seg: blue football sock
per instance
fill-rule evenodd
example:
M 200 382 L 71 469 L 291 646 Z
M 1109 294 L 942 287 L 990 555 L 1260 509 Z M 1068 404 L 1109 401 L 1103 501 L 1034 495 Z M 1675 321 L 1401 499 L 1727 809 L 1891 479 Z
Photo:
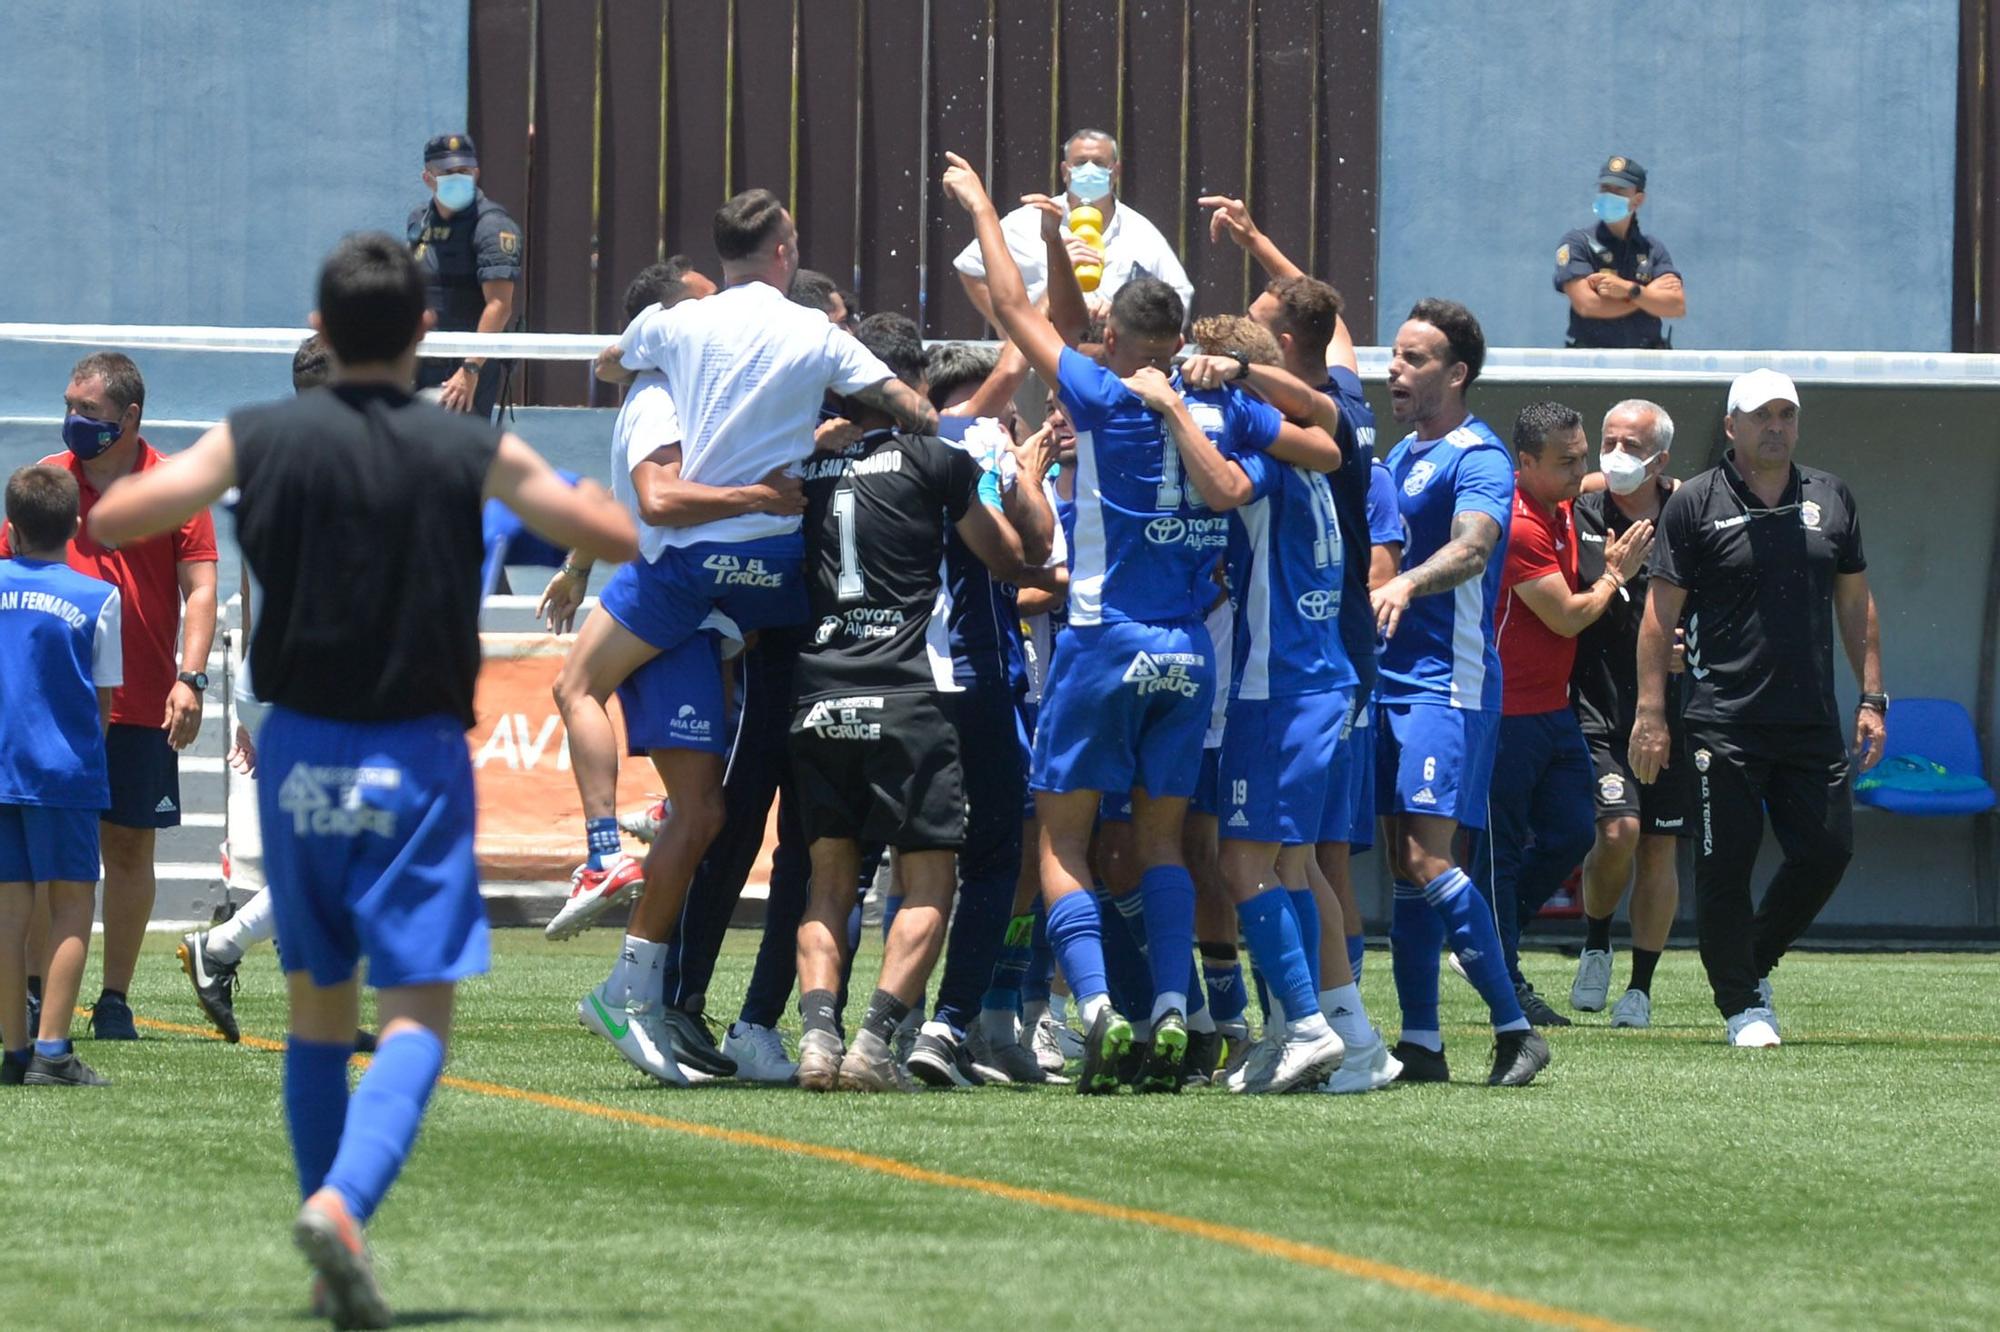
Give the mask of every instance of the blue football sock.
M 1096 900 L 1088 890 L 1070 892 L 1050 906 L 1047 913 L 1047 930 L 1052 949 L 1059 959 L 1073 995 L 1080 999 L 1108 992 L 1101 918 Z
M 1033 954 L 1034 915 L 1030 912 L 1012 918 L 1008 924 L 1001 951 L 988 988 L 981 1002 L 982 1009 L 999 1011 L 1010 1010 L 1017 1013 L 1022 1009 L 1022 985 Z
M 1317 1012 L 1318 1006 L 1298 923 L 1292 909 L 1291 894 L 1281 887 L 1271 887 L 1237 907 L 1242 930 L 1262 973 L 1271 985 L 1288 1021 L 1300 1021 Z
M 1120 925 L 1124 930 L 1141 956 L 1145 956 L 1148 946 L 1148 938 L 1145 914 L 1145 900 L 1142 881 L 1141 889 L 1122 895 L 1106 894 L 1106 899 L 1116 914 Z
M 586 828 L 588 852 L 588 868 L 595 870 L 602 869 L 604 860 L 618 855 L 622 849 L 620 840 L 618 823 L 615 817 L 586 820 Z
M 1203 990 L 1200 967 L 1191 954 L 1188 965 L 1189 973 L 1186 992 L 1188 999 L 1187 1015 L 1191 1017 L 1195 1014 L 1206 1012 L 1207 1002 Z
M 850 911 L 847 926 L 847 947 L 846 956 L 851 959 L 859 950 L 863 929 L 863 909 L 858 902 Z
M 1247 1005 L 1247 996 L 1240 960 L 1227 960 L 1209 955 L 1208 950 L 1217 946 L 1204 944 L 1203 980 L 1213 1018 L 1217 1023 L 1234 1022 L 1242 1019 Z M 1234 955 L 1233 946 L 1228 950 Z
M 1273 1007 L 1271 991 L 1259 961 L 1253 952 L 1251 967 L 1251 983 L 1256 995 L 1262 1019 L 1267 1026 L 1272 1017 Z
M 39 1051 L 40 1042 L 38 1041 L 17 1050 L 9 1050 L 4 1052 L 4 1062 L 24 1068 Z
M 1439 1030 L 1439 964 L 1445 924 L 1415 886 L 1399 880 L 1394 883 L 1390 934 L 1392 971 L 1405 1031 L 1435 1032 Z
M 405 1027 L 383 1040 L 353 1095 L 339 1151 L 326 1175 L 326 1186 L 338 1190 L 356 1221 L 364 1223 L 371 1217 L 400 1172 L 415 1143 L 426 1106 L 443 1068 L 445 1049 L 438 1035 L 421 1027 Z
M 334 1043 L 309 1041 L 293 1035 L 287 1038 L 284 1065 L 283 1098 L 302 1198 L 309 1197 L 321 1187 L 340 1147 L 350 1101 L 346 1070 L 354 1048 L 351 1040 Z
M 1292 890 L 1287 891 L 1300 936 L 1311 980 L 1312 992 L 1316 996 L 1320 988 L 1321 972 L 1321 917 L 1315 896 L 1310 889 Z
M 1150 1013 L 1153 1000 L 1153 987 L 1145 955 L 1142 918 L 1137 911 L 1141 898 L 1137 892 L 1128 895 L 1135 912 L 1129 922 L 1117 899 L 1099 890 L 1093 890 L 1098 896 L 1100 912 L 1100 933 L 1111 999 L 1120 1012 L 1128 1015 Z
M 1046 1003 L 1050 996 L 1055 962 L 1055 955 L 1048 938 L 1046 913 L 1038 901 L 1035 910 L 1035 920 L 1030 962 L 1023 979 L 1021 992 L 1024 1003 Z
M 1462 870 L 1455 867 L 1438 876 L 1421 891 L 1445 925 L 1451 944 L 1469 980 L 1487 1001 L 1495 1029 L 1510 1029 L 1526 1025 L 1509 973 L 1496 926 L 1487 900 Z
M 1144 903 L 1147 955 L 1157 1004 L 1170 995 L 1182 994 L 1183 1002 L 1173 1007 L 1186 1008 L 1185 993 L 1194 946 L 1196 892 L 1190 872 L 1182 865 L 1162 865 L 1149 868 L 1142 876 L 1140 890 Z
M 1365 934 L 1348 934 L 1345 938 L 1347 952 L 1353 979 L 1358 984 L 1361 979 L 1366 950 Z
M 33 1043 L 29 1053 L 38 1054 L 51 1059 L 66 1056 L 74 1051 L 73 1041 L 67 1038 L 52 1040 L 43 1040 L 38 1038 Z
M 895 917 L 900 911 L 904 900 L 901 894 L 884 896 L 881 926 L 882 937 L 885 941 L 889 936 Z

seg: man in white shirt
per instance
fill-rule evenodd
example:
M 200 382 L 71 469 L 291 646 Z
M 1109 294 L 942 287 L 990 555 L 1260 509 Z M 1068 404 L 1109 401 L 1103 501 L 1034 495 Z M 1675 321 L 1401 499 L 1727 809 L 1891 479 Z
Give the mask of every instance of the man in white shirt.
M 663 1082 L 685 1084 L 660 1009 L 665 950 L 692 875 L 724 819 L 720 665 L 712 646 L 690 651 L 711 611 L 721 611 L 746 631 L 805 619 L 798 489 L 784 474 L 811 451 L 815 420 L 828 390 L 877 406 L 909 430 L 934 430 L 936 412 L 850 335 L 784 296 L 798 267 L 798 237 L 791 217 L 769 190 L 751 190 L 728 201 L 715 215 L 715 241 L 723 267 L 723 290 L 706 299 L 644 310 L 599 361 L 599 376 L 623 383 L 651 370 L 663 376 L 666 402 L 643 390 L 626 403 L 626 425 L 670 405 L 676 422 L 661 419 L 647 433 L 658 443 L 678 433 L 680 446 L 638 496 L 653 557 L 618 570 L 582 631 L 555 688 L 585 815 L 589 860 L 575 872 L 571 896 L 547 929 L 552 939 L 571 936 L 645 884 L 612 975 L 579 1004 L 579 1019 L 635 1066 Z M 678 729 L 649 744 L 673 801 L 642 869 L 621 853 L 616 818 L 617 743 L 604 702 L 617 687 L 663 653 L 686 654 L 677 672 L 687 704 L 668 715 Z M 693 690 L 695 675 L 714 688 Z
M 1121 286 L 1139 276 L 1151 276 L 1166 282 L 1180 295 L 1184 310 L 1192 312 L 1194 290 L 1173 247 L 1151 221 L 1116 197 L 1122 173 L 1117 141 L 1101 130 L 1080 129 L 1066 141 L 1061 171 L 1065 191 L 1065 216 L 1081 205 L 1097 209 L 1103 216 L 1102 278 L 1091 296 L 1108 301 Z M 1042 214 L 1035 205 L 1025 204 L 1002 217 L 1002 232 L 1020 270 L 1031 302 L 1039 300 L 1047 288 L 1047 252 L 1040 233 Z M 968 296 L 990 324 L 994 322 L 985 269 L 976 240 L 968 244 L 953 262 Z M 1072 259 L 1084 241 L 1071 237 Z

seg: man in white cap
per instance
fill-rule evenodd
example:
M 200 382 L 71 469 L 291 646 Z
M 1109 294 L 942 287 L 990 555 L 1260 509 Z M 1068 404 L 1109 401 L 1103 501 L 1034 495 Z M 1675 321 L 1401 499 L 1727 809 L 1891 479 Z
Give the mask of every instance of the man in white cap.
M 1835 891 L 1852 852 L 1851 775 L 1880 761 L 1886 741 L 1877 613 L 1868 584 L 1856 501 L 1839 477 L 1791 461 L 1798 442 L 1799 396 L 1790 378 L 1767 368 L 1740 375 L 1730 388 L 1726 429 L 1733 446 L 1720 463 L 1677 489 L 1662 509 L 1652 559 L 1647 611 L 1638 642 L 1638 705 L 1628 752 L 1635 778 L 1650 785 L 1669 761 L 1666 678 L 1674 629 L 1685 624 L 1687 655 L 1686 751 L 1693 766 L 1699 815 L 1695 880 L 1700 953 L 1733 1046 L 1776 1047 L 1780 1039 L 1769 974 Z M 1861 689 L 1848 744 L 1834 697 L 1834 624 Z M 1786 855 L 1754 910 L 1749 884 L 1767 810 Z

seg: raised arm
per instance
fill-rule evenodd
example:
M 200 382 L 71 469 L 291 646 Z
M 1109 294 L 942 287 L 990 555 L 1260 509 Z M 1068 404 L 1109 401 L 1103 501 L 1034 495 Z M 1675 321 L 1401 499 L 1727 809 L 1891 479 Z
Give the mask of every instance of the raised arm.
M 504 434 L 486 476 L 485 497 L 499 500 L 517 514 L 527 526 L 552 543 L 597 560 L 621 562 L 636 558 L 636 528 L 622 506 L 600 485 L 588 479 L 571 488 L 527 443 L 511 433 Z
M 962 157 L 948 153 L 943 182 L 946 192 L 971 215 L 979 243 L 994 320 L 1006 337 L 1019 348 L 1031 367 L 1049 383 L 1058 383 L 1060 358 L 1066 344 L 1053 323 L 1029 302 L 1026 286 L 1006 242 L 998 214 L 979 176 Z
M 92 538 L 108 546 L 124 545 L 176 529 L 196 513 L 216 501 L 235 481 L 234 443 L 226 421 L 208 430 L 188 449 L 151 468 L 130 474 L 113 484 L 91 509 L 86 525 Z
M 858 390 L 850 395 L 853 399 L 887 414 L 906 432 L 927 435 L 936 433 L 939 414 L 923 396 L 901 380 L 891 378 Z
M 1273 279 L 1300 276 L 1302 272 L 1256 225 L 1243 201 L 1220 194 L 1198 197 L 1198 206 L 1212 209 L 1210 220 L 1210 243 L 1218 243 L 1226 236 L 1249 254 Z

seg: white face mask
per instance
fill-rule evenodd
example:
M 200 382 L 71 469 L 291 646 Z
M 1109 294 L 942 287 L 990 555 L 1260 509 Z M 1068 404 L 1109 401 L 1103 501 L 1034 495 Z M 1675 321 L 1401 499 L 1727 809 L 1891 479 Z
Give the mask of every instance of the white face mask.
M 1112 177 L 1109 169 L 1093 161 L 1071 166 L 1068 187 L 1074 197 L 1086 203 L 1092 203 L 1103 198 L 1111 193 Z
M 1642 487 L 1648 478 L 1650 470 L 1650 460 L 1643 460 L 1623 451 L 1605 451 L 1600 453 L 1599 469 L 1604 474 L 1608 488 L 1615 494 L 1628 495 Z

